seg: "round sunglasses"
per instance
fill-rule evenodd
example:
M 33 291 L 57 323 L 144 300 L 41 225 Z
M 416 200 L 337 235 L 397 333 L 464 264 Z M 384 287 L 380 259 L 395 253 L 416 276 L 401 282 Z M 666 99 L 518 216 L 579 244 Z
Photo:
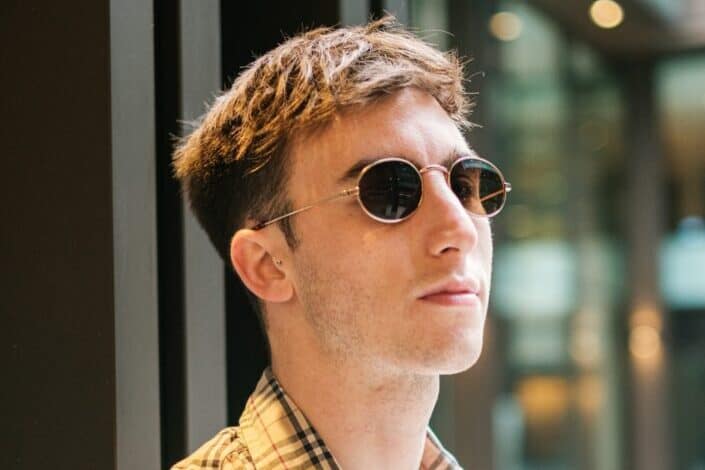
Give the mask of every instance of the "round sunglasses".
M 371 218 L 382 223 L 396 223 L 406 220 L 418 209 L 423 198 L 423 174 L 432 170 L 438 170 L 445 174 L 447 182 L 453 192 L 470 215 L 485 218 L 494 216 L 500 212 L 506 201 L 507 193 L 511 191 L 511 184 L 505 180 L 500 170 L 492 163 L 479 157 L 465 156 L 454 161 L 450 168 L 435 164 L 419 169 L 412 163 L 402 158 L 386 158 L 378 160 L 364 167 L 358 177 L 357 186 L 343 191 L 293 211 L 255 225 L 252 229 L 257 230 L 326 202 L 345 197 L 356 196 L 361 209 Z

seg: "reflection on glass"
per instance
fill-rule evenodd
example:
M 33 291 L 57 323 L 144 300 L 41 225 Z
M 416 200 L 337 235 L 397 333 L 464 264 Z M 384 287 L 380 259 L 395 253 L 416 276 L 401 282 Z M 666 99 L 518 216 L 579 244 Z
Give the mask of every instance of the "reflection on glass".
M 658 68 L 658 96 L 661 113 L 661 130 L 667 158 L 668 180 L 671 196 L 669 208 L 668 232 L 662 242 L 660 256 L 660 285 L 669 324 L 669 339 L 672 346 L 670 375 L 672 395 L 673 439 L 677 468 L 694 469 L 705 468 L 705 359 L 705 263 L 705 138 L 705 63 L 705 55 L 701 54 L 666 60 Z
M 556 469 L 583 468 L 621 469 L 624 450 L 617 336 L 614 326 L 623 297 L 623 257 L 618 234 L 618 202 L 623 198 L 623 185 L 618 184 L 623 166 L 620 100 L 616 83 L 594 52 L 584 45 L 568 43 L 553 22 L 522 2 L 501 3 L 501 11 L 511 11 L 522 20 L 522 34 L 515 41 L 499 43 L 500 69 L 492 84 L 492 109 L 497 118 L 496 146 L 515 188 L 504 218 L 495 221 L 506 238 L 496 248 L 492 306 L 504 331 L 505 386 L 501 400 L 514 397 L 517 425 L 508 429 L 506 437 L 512 439 L 518 429 L 522 429 L 521 469 Z M 504 444 L 498 444 L 495 455 L 506 455 Z M 509 413 L 506 405 L 498 405 L 503 417 Z
M 659 372 L 668 377 L 673 396 L 672 408 L 662 414 L 673 419 L 674 468 L 705 469 L 705 279 L 705 230 L 702 226 L 705 215 L 705 56 L 693 54 L 662 61 L 657 74 L 658 119 L 661 126 L 669 201 L 664 201 L 667 229 L 660 252 L 662 304 L 631 305 L 624 259 L 631 248 L 625 244 L 628 171 L 625 137 L 627 107 L 619 84 L 621 70 L 606 62 L 595 49 L 568 36 L 564 27 L 527 2 L 518 1 L 474 2 L 487 45 L 462 44 L 466 50 L 489 49 L 486 63 L 472 63 L 488 77 L 480 84 L 485 152 L 504 169 L 513 186 L 512 197 L 502 216 L 492 221 L 497 236 L 490 312 L 491 372 L 491 383 L 480 398 L 491 402 L 492 452 L 496 469 L 586 469 L 617 470 L 628 467 L 633 458 L 632 399 L 642 389 L 630 390 L 629 364 L 644 372 L 667 356 L 670 361 Z M 453 388 L 453 402 L 440 402 L 442 429 L 473 429 L 473 422 L 461 422 L 469 403 L 479 398 L 477 388 Z M 420 27 L 447 30 L 451 2 L 411 0 Z M 670 18 L 683 2 L 667 0 L 644 0 Z M 454 437 L 457 452 L 468 438 L 459 432 Z M 461 462 L 472 468 L 472 460 Z

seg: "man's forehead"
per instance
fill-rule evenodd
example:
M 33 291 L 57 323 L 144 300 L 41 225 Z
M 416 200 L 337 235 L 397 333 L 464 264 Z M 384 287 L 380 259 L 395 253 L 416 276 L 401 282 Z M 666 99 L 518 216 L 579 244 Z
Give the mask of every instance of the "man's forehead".
M 392 157 L 405 158 L 420 168 L 433 164 L 448 166 L 461 155 L 474 155 L 456 124 L 432 96 L 417 89 L 405 89 L 369 104 L 346 109 L 336 113 L 326 125 L 307 133 L 301 133 L 292 142 L 289 155 L 291 168 L 288 190 L 291 197 L 301 203 L 327 196 L 331 193 L 352 186 L 362 168 L 376 160 Z
M 345 165 L 351 160 L 384 158 L 391 156 L 404 157 L 421 165 L 425 164 L 412 154 L 415 147 L 423 154 L 421 147 L 431 144 L 441 150 L 432 156 L 435 164 L 440 164 L 453 153 L 466 154 L 473 154 L 455 123 L 446 112 L 431 95 L 416 89 L 405 89 L 370 103 L 347 108 L 337 112 L 325 126 L 301 135 L 293 141 L 292 149 L 298 163 L 320 165 L 324 164 Z

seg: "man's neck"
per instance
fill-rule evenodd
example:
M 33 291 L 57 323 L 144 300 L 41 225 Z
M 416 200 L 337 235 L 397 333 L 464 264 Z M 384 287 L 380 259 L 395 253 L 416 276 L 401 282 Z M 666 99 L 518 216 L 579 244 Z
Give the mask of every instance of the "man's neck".
M 340 465 L 346 470 L 378 468 L 418 469 L 423 454 L 427 426 L 438 396 L 439 376 L 400 375 L 376 370 L 372 367 L 331 360 L 329 356 L 317 355 L 311 357 L 299 350 L 299 354 L 286 354 L 283 361 L 273 356 L 273 372 L 286 392 L 300 408 L 317 431 Z

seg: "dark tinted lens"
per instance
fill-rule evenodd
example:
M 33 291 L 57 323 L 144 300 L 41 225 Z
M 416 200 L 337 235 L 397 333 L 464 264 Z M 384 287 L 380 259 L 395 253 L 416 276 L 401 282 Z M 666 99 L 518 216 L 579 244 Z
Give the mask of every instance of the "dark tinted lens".
M 493 215 L 500 210 L 504 202 L 506 193 L 503 180 L 497 170 L 487 163 L 480 160 L 466 159 L 455 164 L 450 175 L 451 188 L 458 197 L 469 213 L 486 216 Z
M 381 219 L 393 221 L 407 217 L 417 208 L 421 197 L 421 182 L 418 172 L 411 164 L 398 161 L 386 161 L 377 164 L 366 171 L 362 176 L 359 182 L 359 196 L 360 200 L 368 212 Z

